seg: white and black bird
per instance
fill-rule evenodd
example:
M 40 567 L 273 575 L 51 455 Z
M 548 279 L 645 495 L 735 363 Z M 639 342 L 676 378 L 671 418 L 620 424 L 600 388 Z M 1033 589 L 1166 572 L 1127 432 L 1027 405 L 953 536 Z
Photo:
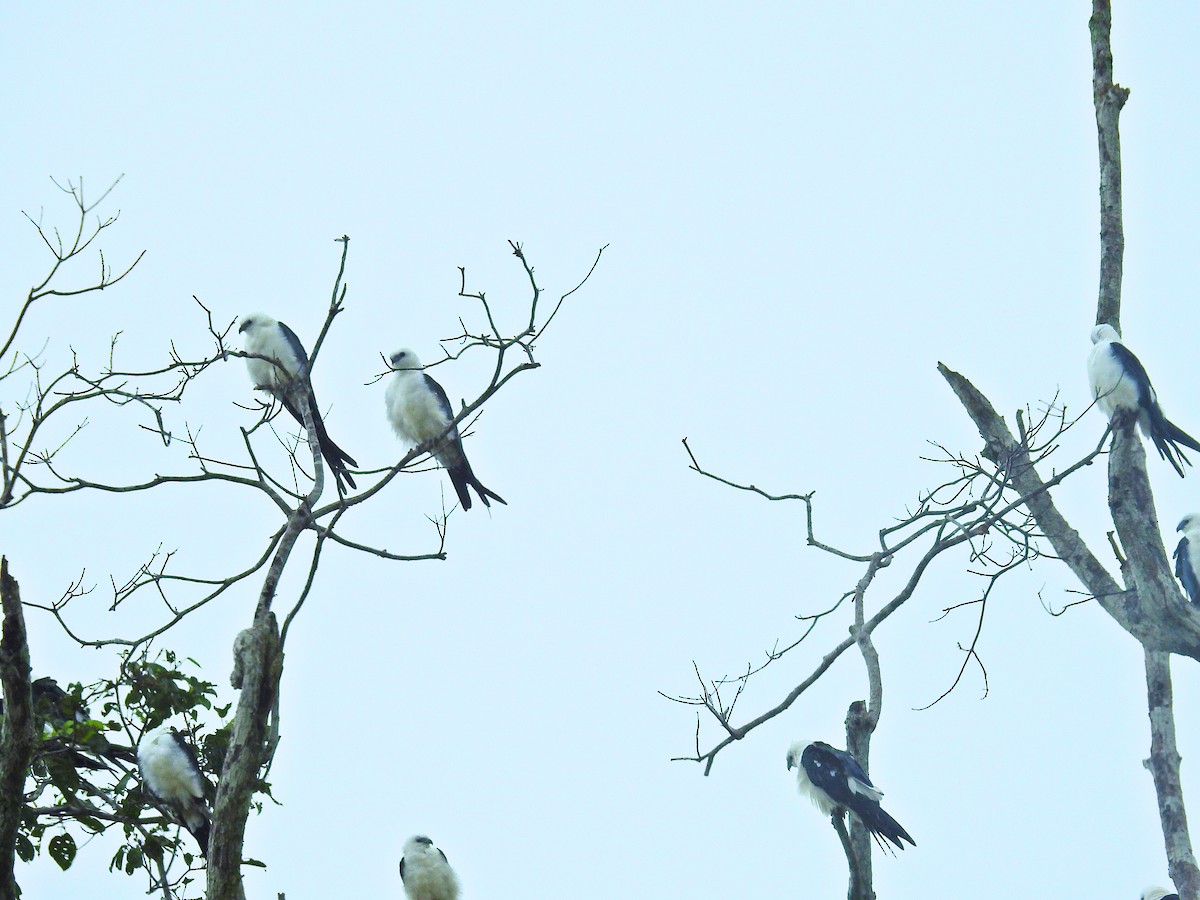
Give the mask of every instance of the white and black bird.
M 459 894 L 458 880 L 444 853 L 433 845 L 430 838 L 421 835 L 412 837 L 405 843 L 399 869 L 405 892 L 409 900 L 456 900 Z
M 1180 581 L 1190 601 L 1194 604 L 1200 604 L 1200 513 L 1186 515 L 1180 522 L 1176 530 L 1184 534 L 1174 550 L 1173 556 L 1176 561 L 1175 574 Z
M 357 466 L 356 461 L 331 440 L 327 432 L 316 401 L 309 377 L 309 359 L 298 337 L 287 325 L 261 313 L 243 316 L 239 329 L 246 337 L 245 351 L 268 359 L 246 358 L 249 375 L 255 387 L 274 392 L 288 412 L 303 426 L 303 414 L 285 390 L 279 390 L 296 378 L 302 378 L 307 382 L 310 410 L 321 452 L 335 479 L 339 493 L 344 494 L 346 485 L 354 489 L 355 483 L 348 471 L 348 466 Z M 284 368 L 283 372 L 270 360 L 276 360 Z
M 1155 886 L 1146 889 L 1141 896 L 1141 900 L 1179 900 L 1179 895 L 1177 892 Z
M 37 717 L 56 727 L 60 726 L 69 720 L 73 720 L 78 723 L 83 723 L 89 720 L 90 712 L 82 703 L 62 688 L 53 677 L 43 676 L 31 682 L 31 696 L 33 709 Z M 4 702 L 0 697 L 0 716 L 4 715 Z
M 31 682 L 32 712 L 36 723 L 40 724 L 41 742 L 36 751 L 37 757 L 62 757 L 76 769 L 99 771 L 112 769 L 104 759 L 132 762 L 137 758 L 131 748 L 110 742 L 103 732 L 101 723 L 91 723 L 91 714 L 75 688 L 70 692 L 63 689 L 53 677 L 43 676 Z M 5 714 L 4 700 L 0 697 L 0 718 Z
M 143 783 L 150 792 L 171 809 L 193 835 L 199 845 L 202 856 L 207 856 L 211 816 L 207 801 L 213 786 L 203 775 L 193 748 L 179 732 L 166 723 L 143 735 L 138 747 L 137 756 Z
M 1108 324 L 1094 326 L 1091 336 L 1094 345 L 1088 359 L 1088 373 L 1091 392 L 1101 410 L 1111 420 L 1117 410 L 1136 411 L 1138 423 L 1143 433 L 1152 440 L 1161 456 L 1169 462 L 1180 476 L 1184 476 L 1183 463 L 1191 464 L 1181 451 L 1179 444 L 1200 452 L 1200 443 L 1166 419 L 1144 366 L 1122 342 L 1116 330 Z
M 439 383 L 423 371 L 420 360 L 412 350 L 400 349 L 389 356 L 389 363 L 394 372 L 385 397 L 388 418 L 396 434 L 403 440 L 415 446 L 433 442 L 430 451 L 436 460 L 446 468 L 463 509 L 470 510 L 473 501 L 467 487 L 473 488 L 485 506 L 490 506 L 489 497 L 506 506 L 506 501 L 480 483 L 465 455 L 457 426 L 446 430 L 455 415 L 445 392 Z
M 887 847 L 883 840 L 889 841 L 904 850 L 903 839 L 915 846 L 915 842 L 903 827 L 881 808 L 879 801 L 884 794 L 874 786 L 861 766 L 850 754 L 819 741 L 798 741 L 791 746 L 787 755 L 788 770 L 795 768 L 799 792 L 808 797 L 826 815 L 831 815 L 835 809 L 849 810 L 854 813 L 882 847 Z

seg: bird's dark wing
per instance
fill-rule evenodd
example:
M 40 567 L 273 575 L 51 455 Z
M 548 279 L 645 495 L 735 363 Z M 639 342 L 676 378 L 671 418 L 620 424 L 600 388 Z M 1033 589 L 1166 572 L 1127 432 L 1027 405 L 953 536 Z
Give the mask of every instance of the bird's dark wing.
M 867 784 L 871 784 L 859 764 L 847 753 L 822 742 L 814 742 L 803 751 L 801 762 L 811 783 L 825 792 L 838 806 L 849 806 L 855 796 L 849 787 L 849 777 L 854 777 Z
M 472 502 L 468 487 L 474 487 L 485 506 L 490 506 L 489 497 L 507 505 L 499 495 L 482 485 L 474 474 L 463 450 L 461 438 L 457 426 L 450 430 L 435 453 L 436 457 L 446 468 L 464 511 L 471 508 Z M 446 393 L 439 383 L 425 373 L 426 386 L 435 397 L 448 421 L 454 419 L 454 412 Z
M 1122 344 L 1114 341 L 1109 346 L 1125 375 L 1132 380 L 1137 390 L 1138 402 L 1145 417 L 1144 422 L 1148 420 L 1150 436 L 1161 457 L 1169 462 L 1180 476 L 1184 476 L 1183 464 L 1191 464 L 1177 445 L 1181 444 L 1195 450 L 1200 450 L 1200 443 L 1166 418 L 1156 398 L 1156 394 L 1150 382 L 1147 372 L 1136 356 Z
M 172 737 L 176 744 L 183 752 L 193 770 L 204 780 L 204 776 L 194 749 L 190 742 L 179 733 L 178 730 L 172 729 L 171 733 Z
M 1194 603 L 1200 602 L 1200 584 L 1197 580 L 1197 574 L 1192 567 L 1188 552 L 1189 540 L 1185 535 L 1179 542 L 1173 554 L 1176 561 L 1175 574 L 1180 581 L 1189 599 Z
M 321 451 L 334 476 L 339 493 L 344 493 L 346 484 L 353 488 L 357 485 L 347 471 L 347 465 L 357 465 L 356 461 L 328 437 L 310 381 L 308 393 L 310 404 L 310 410 Z M 309 377 L 309 360 L 303 345 L 297 335 L 284 322 L 278 322 L 278 328 L 302 365 L 304 377 Z M 305 417 L 285 392 L 278 393 L 281 402 L 297 422 L 303 425 Z
M 1155 394 L 1146 370 L 1137 357 L 1120 342 L 1114 341 L 1109 344 L 1110 351 L 1118 362 L 1127 377 L 1136 385 L 1139 403 L 1143 408 L 1147 408 L 1155 402 Z
M 31 693 L 35 704 L 44 698 L 47 702 L 57 705 L 68 699 L 68 693 L 60 687 L 54 677 L 43 676 L 33 681 L 31 685 Z
M 427 388 L 432 392 L 437 399 L 440 407 L 446 416 L 448 421 L 454 418 L 454 412 L 446 393 L 440 384 L 427 373 L 424 376 Z M 457 435 L 457 428 L 450 433 Z
M 307 374 L 309 362 L 307 354 L 298 336 L 283 322 L 278 322 L 278 326 L 281 332 L 298 359 L 302 364 Z
M 915 846 L 915 842 L 908 833 L 898 822 L 882 809 L 877 798 L 850 789 L 850 779 L 854 779 L 869 788 L 875 789 L 865 771 L 853 756 L 821 742 L 813 742 L 802 754 L 802 764 L 811 782 L 827 793 L 836 804 L 855 813 L 881 847 L 887 847 L 884 841 L 890 841 L 903 850 L 903 839 Z
M 855 758 L 847 752 L 829 746 L 830 752 L 837 757 L 844 768 L 847 775 L 853 778 L 869 787 L 874 787 L 873 783 L 870 779 L 865 771 Z

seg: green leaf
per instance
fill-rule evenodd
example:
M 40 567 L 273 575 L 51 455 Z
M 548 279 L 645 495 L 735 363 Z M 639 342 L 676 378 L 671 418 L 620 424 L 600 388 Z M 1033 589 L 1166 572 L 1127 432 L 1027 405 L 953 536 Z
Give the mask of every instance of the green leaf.
M 150 835 L 145 841 L 143 848 L 145 856 L 156 862 L 161 862 L 164 855 L 164 845 L 162 839 L 155 835 Z
M 32 862 L 36 852 L 33 844 L 26 835 L 18 834 L 15 843 L 15 849 L 18 856 L 23 862 Z
M 94 834 L 99 834 L 105 830 L 106 825 L 99 820 L 89 816 L 80 816 L 77 821 Z
M 252 858 L 245 858 L 241 861 L 243 865 L 263 868 L 267 867 L 266 863 Z
M 142 865 L 143 855 L 140 849 L 134 848 L 130 848 L 126 856 L 125 867 L 126 874 L 131 874 Z
M 51 838 L 48 845 L 48 852 L 51 858 L 65 871 L 71 866 L 76 854 L 76 845 L 72 836 L 67 833 L 60 833 Z

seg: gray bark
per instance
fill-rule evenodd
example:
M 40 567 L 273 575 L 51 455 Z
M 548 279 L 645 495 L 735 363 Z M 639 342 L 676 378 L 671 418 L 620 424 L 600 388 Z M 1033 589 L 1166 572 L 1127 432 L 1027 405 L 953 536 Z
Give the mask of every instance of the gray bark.
M 972 417 L 985 443 L 983 457 L 1008 468 L 1011 479 L 1054 550 L 1107 613 L 1149 650 L 1177 653 L 1200 661 L 1200 615 L 1186 602 L 1174 584 L 1170 563 L 1163 549 L 1146 474 L 1144 449 L 1126 421 L 1114 423 L 1114 443 L 1109 458 L 1110 480 L 1110 506 L 1121 543 L 1129 559 L 1132 582 L 1129 589 L 1122 588 L 1098 560 L 1056 506 L 1029 457 L 1028 450 L 1017 441 L 988 399 L 964 377 L 939 363 L 939 369 Z
M 280 579 L 298 537 L 312 521 L 311 512 L 324 487 L 323 461 L 305 385 L 296 383 L 292 385 L 294 405 L 303 412 L 309 450 L 314 463 L 314 485 L 308 496 L 291 512 L 262 587 L 251 627 L 240 633 L 235 641 L 235 676 L 241 681 L 241 691 L 232 727 L 230 742 L 215 798 L 207 868 L 207 900 L 246 900 L 241 872 L 245 827 L 259 774 L 273 753 L 278 722 L 271 728 L 271 718 L 278 715 L 279 686 L 284 662 L 276 616 L 271 610 Z
M 2 636 L 0 640 L 0 673 L 5 703 L 3 726 L 0 730 L 0 900 L 14 900 L 19 895 L 14 870 L 16 860 L 15 844 L 24 804 L 24 788 L 35 748 L 30 679 L 30 660 L 18 583 L 9 573 L 7 559 L 0 556 L 0 606 L 3 612 Z
M 1093 85 L 1095 116 L 1097 125 L 1100 174 L 1100 202 L 1101 251 L 1099 293 L 1096 322 L 1112 324 L 1119 332 L 1124 240 L 1122 216 L 1122 192 L 1119 131 L 1118 124 L 1120 112 L 1129 96 L 1127 89 L 1113 83 L 1113 61 L 1110 38 L 1112 20 L 1110 0 L 1093 0 L 1093 14 L 1089 22 L 1093 61 Z
M 1193 854 L 1182 793 L 1179 769 L 1181 759 L 1176 746 L 1169 654 L 1147 651 L 1145 657 L 1149 717 L 1151 725 L 1151 755 L 1144 763 L 1151 773 L 1156 791 L 1170 875 L 1183 900 L 1194 900 L 1200 893 L 1200 872 Z

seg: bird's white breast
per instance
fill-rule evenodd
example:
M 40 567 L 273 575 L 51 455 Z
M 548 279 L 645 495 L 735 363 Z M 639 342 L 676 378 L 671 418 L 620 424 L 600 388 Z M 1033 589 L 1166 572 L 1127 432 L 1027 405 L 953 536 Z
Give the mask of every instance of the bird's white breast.
M 1088 358 L 1088 372 L 1091 391 L 1101 411 L 1110 419 L 1116 409 L 1132 409 L 1138 407 L 1138 399 L 1137 386 L 1133 378 L 1128 376 L 1112 352 L 1111 341 L 1095 344 Z
M 458 895 L 458 883 L 455 875 L 436 850 L 430 849 L 424 852 L 405 856 L 404 884 L 405 890 L 410 900 L 455 900 Z
M 295 375 L 299 367 L 299 363 L 292 348 L 276 326 L 258 327 L 248 330 L 245 346 L 246 352 L 276 359 L 288 369 L 288 377 L 280 372 L 278 367 L 266 359 L 246 358 L 248 374 L 254 385 L 260 387 L 273 387 L 288 381 L 290 377 Z
M 264 360 L 250 358 L 246 360 L 250 379 L 256 387 L 269 387 L 276 385 L 278 370 L 274 365 Z M 247 347 L 248 352 L 260 352 Z
M 823 814 L 829 815 L 836 805 L 832 798 L 822 789 L 813 784 L 809 778 L 803 764 L 797 764 L 797 784 L 799 793 L 808 797 Z
M 437 397 L 426 385 L 423 373 L 415 370 L 404 370 L 396 373 L 387 389 L 385 397 L 389 419 L 397 435 L 403 440 L 415 446 L 442 434 L 448 421 Z
M 141 768 L 151 790 L 163 800 L 184 802 L 189 798 L 203 797 L 203 787 L 199 776 L 192 767 L 191 762 L 170 734 L 163 734 L 151 741 L 148 746 L 140 749 L 138 755 Z

